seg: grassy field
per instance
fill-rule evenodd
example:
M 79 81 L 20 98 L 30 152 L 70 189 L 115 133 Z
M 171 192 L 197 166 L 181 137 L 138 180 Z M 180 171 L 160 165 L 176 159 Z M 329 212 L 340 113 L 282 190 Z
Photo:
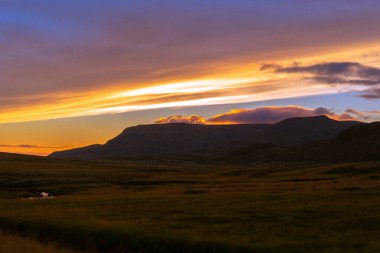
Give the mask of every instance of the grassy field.
M 16 157 L 0 158 L 0 230 L 12 234 L 87 252 L 219 252 L 271 252 L 275 253 L 320 252 L 380 252 L 380 162 L 331 165 L 289 164 L 243 165 L 183 163 L 103 162 L 60 161 L 37 159 L 20 159 Z M 43 200 L 32 200 L 27 198 L 40 190 L 55 194 L 55 198 Z
M 4 234 L 0 234 L 0 252 L 3 253 L 81 253 L 77 251 L 67 250 L 63 249 L 49 245 L 45 245 L 34 240 L 17 236 L 6 235 Z

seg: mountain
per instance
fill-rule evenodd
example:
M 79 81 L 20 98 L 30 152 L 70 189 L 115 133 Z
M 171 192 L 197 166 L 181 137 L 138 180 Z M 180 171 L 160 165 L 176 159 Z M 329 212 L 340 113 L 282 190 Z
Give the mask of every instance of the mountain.
M 333 162 L 356 162 L 380 160 L 380 122 L 374 122 L 374 123 L 354 125 L 340 132 L 337 137 L 331 140 L 318 141 L 309 143 L 301 146 L 290 147 L 278 146 L 271 144 L 256 144 L 240 149 L 233 151 L 222 159 L 228 161 L 233 162 L 276 161 L 280 162 L 289 161 Z
M 337 138 L 332 142 L 320 148 L 320 153 L 317 154 L 320 159 L 328 159 L 334 161 L 359 161 L 380 160 L 380 122 L 373 122 L 375 123 L 363 124 L 351 127 L 345 130 L 338 134 Z
M 164 124 L 142 125 L 127 128 L 119 135 L 103 145 L 94 145 L 86 147 L 52 153 L 49 157 L 58 158 L 85 159 L 134 159 L 167 158 L 182 159 L 205 158 L 213 158 L 223 156 L 236 150 L 241 149 L 256 143 L 270 143 L 277 146 L 298 146 L 315 141 L 332 139 L 341 131 L 353 125 L 359 124 L 359 122 L 351 121 L 342 122 L 333 120 L 325 116 L 316 116 L 318 117 L 300 118 L 293 118 L 285 120 L 275 124 L 217 125 L 198 125 L 177 123 L 171 124 Z
M 13 153 L 0 152 L 0 160 L 41 160 L 45 159 L 45 158 L 41 156 L 29 155 Z

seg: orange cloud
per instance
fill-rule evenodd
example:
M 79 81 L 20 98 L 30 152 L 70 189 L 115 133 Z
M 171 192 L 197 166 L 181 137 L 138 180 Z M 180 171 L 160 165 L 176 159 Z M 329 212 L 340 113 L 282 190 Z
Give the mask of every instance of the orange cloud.
M 165 117 L 161 118 L 154 122 L 154 123 L 158 124 L 173 123 L 180 123 L 197 124 L 206 124 L 206 120 L 202 117 L 197 115 L 192 115 L 187 117 L 185 116 L 177 115 L 179 116 L 173 116 Z
M 206 119 L 198 115 L 186 116 L 173 116 L 162 118 L 154 122 L 159 124 L 166 123 L 179 123 L 202 124 L 272 124 L 288 118 L 297 117 L 309 117 L 321 115 L 325 115 L 333 119 L 342 121 L 347 120 L 357 120 L 357 118 L 348 111 L 342 114 L 338 114 L 329 109 L 321 107 L 314 109 L 297 106 L 271 106 L 267 107 L 263 107 L 252 109 L 236 109 L 220 114 L 214 116 L 206 120 Z
M 352 116 L 359 119 L 359 120 L 371 122 L 380 120 L 380 111 L 367 111 L 365 112 L 361 111 L 351 108 L 350 108 L 345 111 L 345 114 L 352 115 L 354 115 Z
M 297 117 L 308 117 L 321 115 L 325 115 L 335 119 L 340 118 L 332 110 L 322 107 L 314 109 L 307 108 L 299 106 L 271 106 L 269 107 L 264 107 L 252 109 L 238 109 L 234 110 L 214 116 L 207 121 L 208 123 L 217 124 L 268 124 L 275 123 L 288 118 Z

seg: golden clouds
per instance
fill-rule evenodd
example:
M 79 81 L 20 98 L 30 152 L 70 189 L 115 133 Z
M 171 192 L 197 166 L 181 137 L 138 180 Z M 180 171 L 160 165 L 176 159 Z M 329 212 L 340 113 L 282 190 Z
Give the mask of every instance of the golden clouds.
M 30 105 L 17 105 L 2 110 L 0 122 L 18 122 L 93 115 L 118 113 L 142 110 L 174 107 L 212 105 L 221 104 L 229 104 L 258 101 L 273 99 L 296 97 L 314 94 L 324 94 L 337 92 L 334 88 L 321 85 L 304 85 L 289 83 L 279 77 L 273 76 L 256 78 L 254 77 L 242 79 L 209 79 L 186 82 L 181 82 L 161 85 L 152 85 L 141 89 L 106 91 L 101 91 L 81 94 L 77 93 L 72 95 L 68 94 L 60 95 L 52 94 L 51 99 Z M 57 100 L 54 100 L 54 96 L 57 96 Z
M 206 124 L 206 120 L 202 117 L 197 115 L 185 116 L 177 115 L 175 116 L 163 117 L 155 121 L 154 123 L 158 124 L 175 123 L 179 123 L 198 124 Z
M 189 78 L 173 75 L 170 80 L 177 77 L 178 81 L 149 81 L 141 79 L 141 83 L 137 80 L 133 85 L 129 82 L 110 83 L 96 88 L 75 90 L 24 96 L 9 96 L 0 100 L 0 123 L 34 121 L 52 119 L 127 112 L 154 109 L 176 107 L 201 106 L 224 104 L 232 104 L 298 97 L 313 95 L 331 94 L 341 92 L 352 91 L 351 87 L 329 85 L 325 83 L 311 82 L 300 74 L 281 73 L 268 70 L 264 71 L 259 70 L 261 65 L 254 62 L 247 62 L 247 58 L 239 62 L 222 62 L 208 67 L 214 67 L 214 74 L 202 76 L 199 72 L 199 78 Z M 364 62 L 373 61 L 373 57 L 369 58 L 365 53 L 370 49 L 360 49 L 356 48 L 352 54 L 335 52 L 327 53 L 323 56 L 304 58 L 300 57 L 296 60 L 305 63 L 314 63 L 324 58 L 344 60 L 350 56 L 353 59 L 359 59 Z M 277 63 L 286 66 L 291 61 L 285 59 Z M 227 64 L 223 69 L 222 64 Z M 371 52 L 378 48 L 374 47 Z
M 173 116 L 162 118 L 154 122 L 159 124 L 166 123 L 179 123 L 202 124 L 270 124 L 278 122 L 288 118 L 299 117 L 310 117 L 324 115 L 336 120 L 355 120 L 356 118 L 357 112 L 353 112 L 348 110 L 342 114 L 336 114 L 333 110 L 321 107 L 313 109 L 300 106 L 289 105 L 291 106 L 270 106 L 251 109 L 234 109 L 227 112 L 216 115 L 206 120 L 206 119 L 198 115 L 186 116 Z
M 154 85 L 139 89 L 134 89 L 126 91 L 120 90 L 113 90 L 99 91 L 90 93 L 60 94 L 51 94 L 49 99 L 38 100 L 28 104 L 21 103 L 17 104 L 18 100 L 23 101 L 23 98 L 15 99 L 14 105 L 2 108 L 0 122 L 4 123 L 10 122 L 32 121 L 59 118 L 103 114 L 169 107 L 178 106 L 185 106 L 220 103 L 224 103 L 224 101 L 237 102 L 245 96 L 234 96 L 222 97 L 223 91 L 227 86 L 240 85 L 240 80 L 234 82 L 227 80 L 225 84 L 223 80 L 213 81 L 202 80 L 201 81 L 178 83 L 162 85 Z M 213 92 L 220 91 L 217 95 Z

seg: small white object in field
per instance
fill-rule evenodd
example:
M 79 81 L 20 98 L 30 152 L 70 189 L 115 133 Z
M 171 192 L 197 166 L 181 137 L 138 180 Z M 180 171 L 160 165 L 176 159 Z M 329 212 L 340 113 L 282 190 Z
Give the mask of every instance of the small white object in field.
M 34 194 L 34 197 L 30 197 L 27 199 L 34 200 L 43 199 L 47 199 L 54 198 L 54 196 L 51 196 L 53 195 L 47 192 L 36 192 L 38 193 Z
M 50 196 L 49 197 L 50 194 L 46 192 L 41 192 L 40 195 L 41 198 L 49 198 Z

